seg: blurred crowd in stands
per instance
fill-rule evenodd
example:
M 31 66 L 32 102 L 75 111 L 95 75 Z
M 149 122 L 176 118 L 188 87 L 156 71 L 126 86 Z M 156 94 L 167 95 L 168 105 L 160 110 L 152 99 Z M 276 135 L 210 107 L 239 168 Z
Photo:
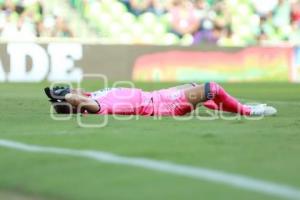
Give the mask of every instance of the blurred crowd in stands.
M 180 45 L 216 44 L 222 46 L 239 46 L 263 44 L 275 45 L 282 44 L 300 44 L 300 0 L 62 0 L 68 2 L 98 35 L 98 39 L 106 43 L 141 44 L 155 44 L 159 45 L 182 44 Z M 19 39 L 23 39 L 41 37 L 73 37 L 74 33 L 70 29 L 66 20 L 61 16 L 52 12 L 46 13 L 43 4 L 46 0 L 0 0 L 0 38 Z
M 68 27 L 67 23 L 63 17 L 58 15 L 45 13 L 45 9 L 41 0 L 0 0 L 0 7 L 1 11 L 0 16 L 0 39 L 20 40 L 33 39 L 37 37 L 72 37 L 73 35 L 72 31 Z
M 209 43 L 224 46 L 238 46 L 264 44 L 277 44 L 287 43 L 300 44 L 300 0 L 118 0 L 70 0 L 71 4 L 81 12 L 82 16 L 110 42 L 164 44 L 181 44 L 185 45 Z

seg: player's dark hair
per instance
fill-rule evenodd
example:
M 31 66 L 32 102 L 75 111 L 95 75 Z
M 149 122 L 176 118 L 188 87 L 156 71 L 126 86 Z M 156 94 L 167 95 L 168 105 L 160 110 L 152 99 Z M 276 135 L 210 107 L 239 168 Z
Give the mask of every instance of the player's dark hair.
M 65 103 L 66 104 L 53 104 L 53 106 L 57 114 L 66 114 L 75 113 L 77 112 L 76 109 L 74 109 L 71 105 L 70 103 L 69 105 Z

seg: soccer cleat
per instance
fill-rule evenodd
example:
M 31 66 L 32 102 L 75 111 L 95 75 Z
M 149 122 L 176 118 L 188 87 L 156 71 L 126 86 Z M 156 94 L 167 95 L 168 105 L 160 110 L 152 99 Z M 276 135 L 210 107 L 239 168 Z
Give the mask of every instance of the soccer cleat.
M 276 108 L 275 108 L 271 106 L 267 106 L 267 104 L 258 104 L 260 105 L 256 105 L 250 106 L 251 110 L 250 116 L 273 116 L 277 114 L 277 112 Z

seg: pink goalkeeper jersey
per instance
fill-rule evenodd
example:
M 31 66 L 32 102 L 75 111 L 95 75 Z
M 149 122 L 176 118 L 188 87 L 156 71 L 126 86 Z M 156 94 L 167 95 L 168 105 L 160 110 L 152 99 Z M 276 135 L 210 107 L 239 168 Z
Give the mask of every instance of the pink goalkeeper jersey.
M 177 90 L 176 88 L 172 88 L 150 92 L 145 92 L 140 89 L 130 88 L 107 88 L 102 90 L 94 92 L 89 94 L 89 97 L 95 100 L 99 104 L 101 108 L 98 114 L 103 115 L 111 114 L 126 115 L 143 115 L 148 116 L 155 115 L 166 116 L 179 115 L 183 115 L 193 110 L 193 107 L 188 103 L 183 90 Z
M 90 98 L 91 98 L 97 101 L 101 108 L 98 114 L 104 115 L 107 114 L 133 115 L 153 115 L 153 110 L 152 99 L 150 93 L 144 92 L 140 89 L 130 88 L 107 88 L 102 90 L 94 92 L 90 94 Z

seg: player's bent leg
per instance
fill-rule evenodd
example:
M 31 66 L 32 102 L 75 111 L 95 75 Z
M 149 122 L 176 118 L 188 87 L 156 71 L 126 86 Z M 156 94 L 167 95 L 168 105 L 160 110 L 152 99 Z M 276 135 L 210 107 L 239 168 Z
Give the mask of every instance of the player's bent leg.
M 85 110 L 89 112 L 90 113 L 98 113 L 100 111 L 100 107 L 98 103 L 92 99 L 89 98 L 81 95 L 69 93 L 65 96 L 65 100 L 73 106 L 77 108 L 81 108 L 81 110 Z
M 251 108 L 248 106 L 244 105 L 241 103 L 235 98 L 230 95 L 218 84 L 214 82 L 210 82 L 205 84 L 205 95 L 208 100 L 212 100 L 218 105 L 218 109 L 223 111 L 241 114 L 242 115 L 251 115 Z
M 229 95 L 221 86 L 216 83 L 212 82 L 209 82 L 204 84 L 198 85 L 185 91 L 186 95 L 186 97 L 190 103 L 191 103 L 195 106 L 202 102 L 205 107 L 206 107 L 213 110 L 219 110 L 246 115 L 250 115 L 250 108 L 247 107 L 242 104 L 234 98 Z
M 204 102 L 203 105 L 209 109 L 226 111 L 227 112 L 237 113 L 242 115 L 255 116 L 269 116 L 277 114 L 277 110 L 271 106 L 261 105 L 252 106 L 244 105 L 235 98 L 230 95 L 218 84 L 213 82 L 209 82 L 204 84 L 195 86 L 196 87 L 190 88 L 185 90 L 185 94 L 188 101 L 195 106 L 200 103 Z

